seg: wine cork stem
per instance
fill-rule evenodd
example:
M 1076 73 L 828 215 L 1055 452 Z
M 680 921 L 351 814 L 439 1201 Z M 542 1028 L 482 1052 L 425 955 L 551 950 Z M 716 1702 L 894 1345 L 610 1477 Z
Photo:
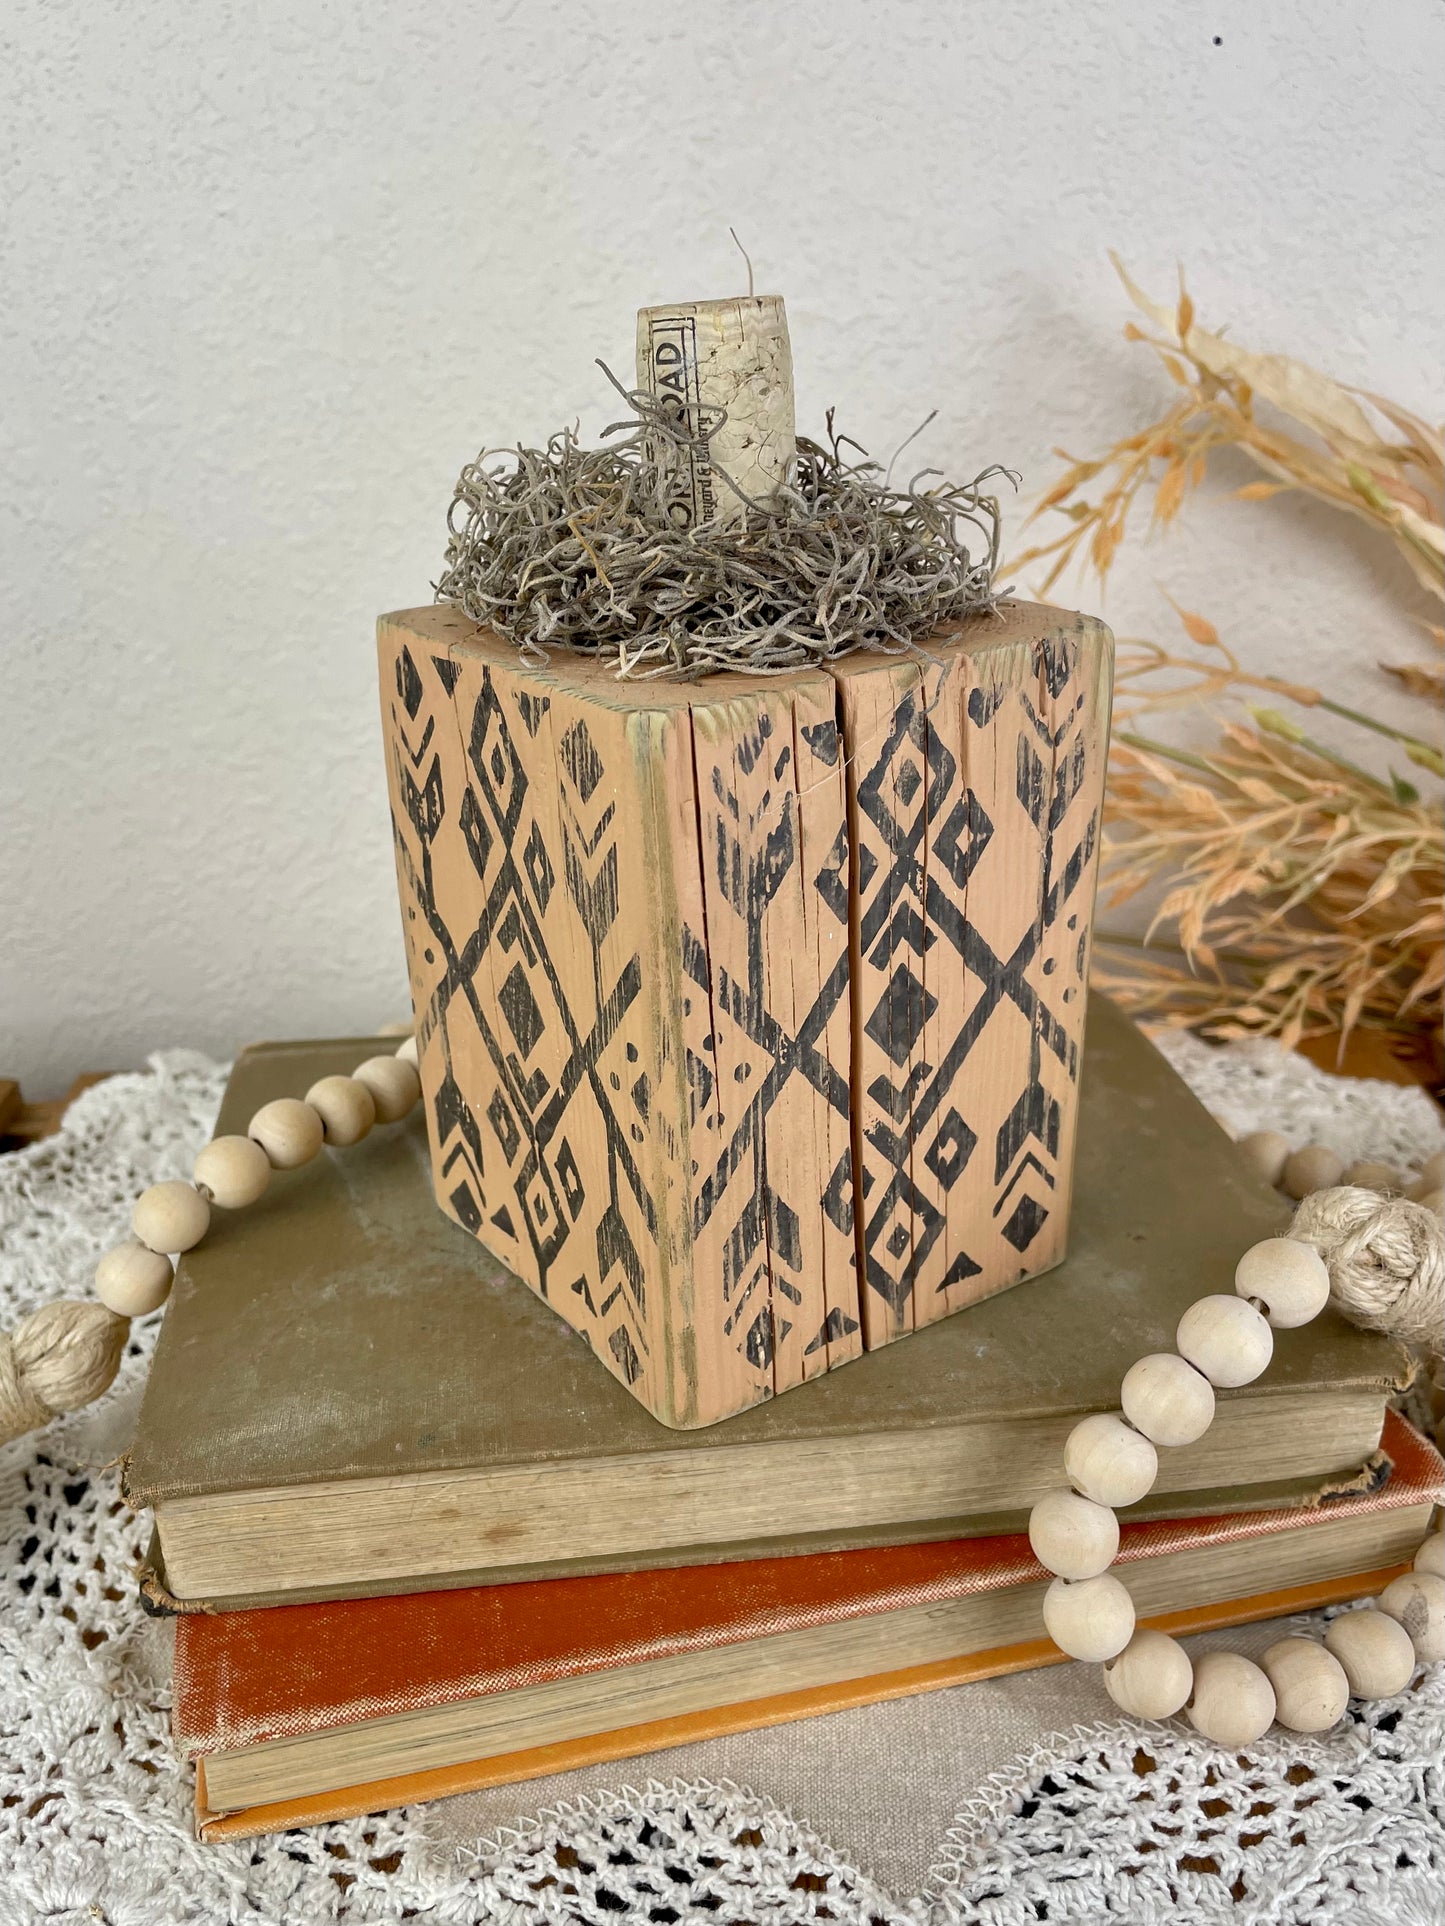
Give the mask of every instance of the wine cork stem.
M 766 508 L 796 458 L 791 350 L 783 301 L 778 295 L 746 297 L 645 308 L 637 314 L 637 386 L 658 399 L 692 444 L 656 436 L 653 458 L 673 472 L 677 486 L 668 511 L 684 526 L 706 521 L 727 525 L 742 520 L 750 502 Z M 727 420 L 711 433 L 722 410 Z

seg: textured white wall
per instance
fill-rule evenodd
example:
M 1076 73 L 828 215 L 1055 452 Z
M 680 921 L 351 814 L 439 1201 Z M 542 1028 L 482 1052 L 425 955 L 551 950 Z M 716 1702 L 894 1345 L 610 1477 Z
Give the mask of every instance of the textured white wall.
M 405 986 L 373 688 L 372 623 L 378 610 L 429 599 L 453 475 L 482 442 L 539 437 L 573 414 L 594 430 L 612 416 L 594 355 L 627 368 L 637 304 L 739 290 L 727 225 L 738 225 L 766 286 L 788 296 L 805 429 L 834 401 L 847 428 L 883 451 L 937 405 L 919 453 L 960 473 L 1005 458 L 1041 487 L 1055 442 L 1086 449 L 1159 394 L 1145 357 L 1119 340 L 1124 303 L 1103 255 L 1110 244 L 1158 291 L 1185 260 L 1202 313 L 1429 410 L 1438 404 L 1441 11 L 1431 0 L 1212 0 L 1210 5 L 1149 0 L 720 0 L 709 8 L 573 0 L 377 0 L 365 7 L 144 0 L 12 0 L 0 29 L 0 421 L 0 1065 L 40 1092 L 87 1066 L 121 1067 L 176 1039 L 223 1051 L 253 1036 L 354 1030 L 404 1013 Z M 1107 612 L 1122 630 L 1163 624 L 1162 582 L 1263 658 L 1378 696 L 1372 657 L 1411 651 L 1397 573 L 1324 514 L 1219 502 L 1121 576 Z

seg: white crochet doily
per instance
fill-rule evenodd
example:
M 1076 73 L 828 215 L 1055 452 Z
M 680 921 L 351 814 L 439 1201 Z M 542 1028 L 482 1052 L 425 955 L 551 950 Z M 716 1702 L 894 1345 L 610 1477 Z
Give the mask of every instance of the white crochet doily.
M 770 1800 L 729 1784 L 695 1783 L 608 1791 L 465 1851 L 429 1833 L 424 1808 L 219 1847 L 192 1839 L 191 1782 L 169 1745 L 169 1628 L 139 1612 L 132 1573 L 146 1534 L 120 1501 L 115 1463 L 131 1432 L 155 1321 L 136 1329 L 115 1390 L 95 1406 L 0 1450 L 0 1926 L 312 1925 L 324 1921 L 544 1921 L 879 1922 L 1214 1921 L 1430 1926 L 1445 1919 L 1445 1684 L 1439 1667 L 1397 1700 L 1365 1708 L 1322 1743 L 1269 1737 L 1236 1759 L 1183 1730 L 1119 1722 L 1058 1737 L 983 1788 L 959 1784 L 959 1819 L 922 1894 L 893 1896 Z M 186 1175 L 221 1095 L 224 1070 L 191 1052 L 170 1052 L 81 1096 L 58 1137 L 0 1159 L 0 1324 L 54 1296 L 85 1294 L 96 1255 L 123 1231 L 135 1192 L 159 1178 Z M 1423 1094 L 1383 1084 L 1343 1083 L 1259 1044 L 1212 1053 L 1184 1038 L 1163 1046 L 1214 1110 L 1235 1130 L 1270 1124 L 1333 1142 L 1342 1153 L 1416 1163 L 1439 1144 L 1438 1121 Z

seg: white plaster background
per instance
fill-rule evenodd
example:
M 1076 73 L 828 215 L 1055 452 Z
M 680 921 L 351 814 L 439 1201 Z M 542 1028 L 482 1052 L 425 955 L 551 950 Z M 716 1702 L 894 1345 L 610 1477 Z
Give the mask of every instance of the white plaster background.
M 1153 407 L 1162 389 L 1144 353 L 1119 339 L 1125 304 L 1104 256 L 1115 245 L 1147 286 L 1166 293 L 1182 259 L 1203 315 L 1426 410 L 1439 410 L 1445 17 L 1432 1 L 913 0 L 719 0 L 707 8 L 597 0 L 172 5 L 170 0 L 11 0 L 0 22 L 0 653 L 0 1065 L 39 1095 L 87 1067 L 126 1067 L 163 1041 L 227 1052 L 246 1038 L 359 1029 L 404 1014 L 405 984 L 379 748 L 371 632 L 377 611 L 428 599 L 454 473 L 481 443 L 538 437 L 574 414 L 592 431 L 612 417 L 595 354 L 627 368 L 637 304 L 738 290 L 731 222 L 790 309 L 803 428 L 835 401 L 847 429 L 885 453 L 935 405 L 919 455 L 959 473 L 1005 458 L 1042 488 L 1055 442 L 1085 451 Z M 1373 659 L 1418 653 L 1402 572 L 1322 510 L 1232 503 L 1220 498 L 1119 571 L 1106 612 L 1123 633 L 1167 625 L 1161 585 L 1208 614 L 1251 656 L 1389 709 Z

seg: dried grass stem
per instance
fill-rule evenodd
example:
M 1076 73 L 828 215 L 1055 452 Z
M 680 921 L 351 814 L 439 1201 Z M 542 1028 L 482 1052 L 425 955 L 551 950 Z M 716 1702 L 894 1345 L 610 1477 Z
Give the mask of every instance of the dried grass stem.
M 1445 841 L 1438 789 L 1427 798 L 1396 769 L 1383 778 L 1310 734 L 1295 712 L 1320 709 L 1393 744 L 1417 771 L 1445 775 L 1440 739 L 1397 727 L 1316 689 L 1244 667 L 1206 618 L 1175 606 L 1194 652 L 1179 655 L 1152 641 L 1120 644 L 1101 890 L 1106 909 L 1151 892 L 1159 899 L 1146 939 L 1100 934 L 1094 975 L 1133 1010 L 1224 1036 L 1276 1034 L 1285 1042 L 1360 1025 L 1438 1033 L 1445 1010 Z M 1225 446 L 1242 451 L 1269 476 L 1236 491 L 1253 502 L 1296 488 L 1357 516 L 1395 546 L 1421 584 L 1437 596 L 1445 579 L 1445 448 L 1440 431 L 1386 398 L 1342 385 L 1286 356 L 1256 354 L 1201 326 L 1183 284 L 1174 309 L 1147 298 L 1115 262 L 1132 300 L 1151 325 L 1125 331 L 1154 350 L 1178 397 L 1159 419 L 1090 460 L 1074 460 L 1033 512 L 1064 515 L 1065 531 L 1017 556 L 1006 573 L 1045 560 L 1044 594 L 1071 561 L 1087 562 L 1101 578 L 1111 569 L 1142 493 L 1153 491 L 1153 525 L 1169 524 L 1206 476 L 1210 454 Z M 1189 751 L 1156 739 L 1138 726 L 1147 714 L 1186 708 L 1208 715 L 1219 733 L 1209 748 Z M 1445 676 L 1434 664 L 1382 665 L 1411 693 L 1440 702 Z

